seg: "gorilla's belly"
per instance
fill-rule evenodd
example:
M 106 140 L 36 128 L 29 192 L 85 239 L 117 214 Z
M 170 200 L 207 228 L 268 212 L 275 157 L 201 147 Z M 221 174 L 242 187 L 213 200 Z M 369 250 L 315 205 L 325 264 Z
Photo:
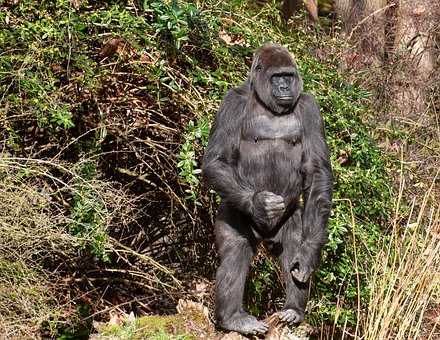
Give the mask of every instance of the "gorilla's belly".
M 301 192 L 302 176 L 300 171 L 302 148 L 300 143 L 295 144 L 282 139 L 266 139 L 268 140 L 246 141 L 242 141 L 240 145 L 240 155 L 238 159 L 238 175 L 241 181 L 245 183 L 256 191 L 269 191 L 287 198 L 297 198 Z

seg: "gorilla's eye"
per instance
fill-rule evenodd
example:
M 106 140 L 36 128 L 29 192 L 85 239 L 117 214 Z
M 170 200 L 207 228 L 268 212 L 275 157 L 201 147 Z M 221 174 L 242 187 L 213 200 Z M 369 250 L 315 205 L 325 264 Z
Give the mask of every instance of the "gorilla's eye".
M 262 66 L 261 65 L 257 65 L 256 67 L 256 71 L 260 72 L 262 70 Z

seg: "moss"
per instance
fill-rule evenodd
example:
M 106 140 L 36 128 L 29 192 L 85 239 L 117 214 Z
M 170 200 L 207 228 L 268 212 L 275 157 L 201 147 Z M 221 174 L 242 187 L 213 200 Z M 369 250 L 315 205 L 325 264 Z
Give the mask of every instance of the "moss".
M 205 333 L 205 327 L 202 322 L 203 322 L 199 315 L 179 315 L 157 316 L 145 316 L 131 321 L 127 321 L 120 325 L 109 325 L 104 327 L 100 333 L 103 336 L 114 336 L 126 339 L 168 339 L 191 340 L 198 339 L 201 332 Z

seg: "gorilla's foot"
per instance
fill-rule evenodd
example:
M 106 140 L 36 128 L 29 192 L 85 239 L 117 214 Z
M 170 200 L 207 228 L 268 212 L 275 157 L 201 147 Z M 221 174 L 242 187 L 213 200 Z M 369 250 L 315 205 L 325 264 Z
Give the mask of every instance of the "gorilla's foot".
M 253 316 L 246 314 L 242 314 L 232 318 L 226 322 L 223 322 L 220 326 L 226 330 L 238 332 L 242 334 L 265 334 L 268 330 L 269 326 L 265 322 L 259 321 Z
M 286 323 L 291 324 L 296 324 L 302 322 L 304 319 L 304 313 L 293 309 L 286 309 L 286 310 L 276 313 L 280 320 Z

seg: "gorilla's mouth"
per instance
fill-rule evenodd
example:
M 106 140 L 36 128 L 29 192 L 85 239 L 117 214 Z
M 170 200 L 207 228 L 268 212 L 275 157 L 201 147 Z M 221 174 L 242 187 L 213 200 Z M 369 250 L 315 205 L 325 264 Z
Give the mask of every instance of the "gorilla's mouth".
M 288 96 L 280 96 L 276 97 L 278 104 L 282 106 L 290 106 L 294 101 L 294 96 L 290 96 L 290 95 Z
M 275 97 L 278 99 L 276 100 L 283 101 L 292 101 L 294 97 L 289 95 L 290 96 L 279 96 Z

